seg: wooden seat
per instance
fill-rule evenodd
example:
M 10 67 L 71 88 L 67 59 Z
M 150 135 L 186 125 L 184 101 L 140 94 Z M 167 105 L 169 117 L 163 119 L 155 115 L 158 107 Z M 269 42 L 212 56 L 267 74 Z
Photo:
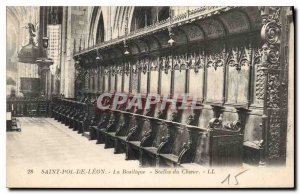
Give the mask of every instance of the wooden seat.
M 156 159 L 158 152 L 157 152 L 161 144 L 165 141 L 168 134 L 168 125 L 163 122 L 165 121 L 162 120 L 152 119 L 151 124 L 152 122 L 152 128 L 153 132 L 152 135 L 143 138 L 140 148 L 140 159 L 139 161 L 141 166 L 156 166 Z
M 83 119 L 84 121 L 85 115 L 86 113 L 83 111 L 79 111 L 77 115 L 73 121 L 73 131 L 77 131 L 81 130 L 82 124 Z
M 72 110 L 72 107 L 71 106 L 67 106 L 66 110 L 63 112 L 62 119 L 62 123 L 66 125 L 67 125 L 67 123 L 68 115 L 71 114 Z
M 73 120 L 77 112 L 76 113 L 76 108 L 72 108 L 71 112 L 66 116 L 66 123 L 65 124 L 71 128 L 73 127 Z
M 91 139 L 91 134 L 90 136 L 91 129 L 93 126 L 97 126 L 98 122 L 100 121 L 101 117 L 99 112 L 97 112 L 92 118 L 88 126 L 87 127 L 87 128 L 83 133 L 84 136 L 85 134 L 88 139 Z
M 115 141 L 116 135 L 120 133 L 120 131 L 121 131 L 128 127 L 128 114 L 126 114 L 122 112 L 116 112 L 116 113 L 118 116 L 118 120 L 115 127 L 110 129 L 111 130 L 104 131 L 105 139 L 105 148 L 114 148 L 115 146 Z
M 97 132 L 96 132 L 98 128 L 102 128 L 106 126 L 109 119 L 109 113 L 107 111 L 103 111 L 100 113 L 100 117 L 98 123 L 95 125 L 91 125 L 90 128 L 90 140 L 94 140 L 97 139 Z
M 117 126 L 118 126 L 118 119 L 119 121 L 118 114 L 116 112 L 112 111 L 110 111 L 110 116 L 107 126 L 102 127 L 97 129 L 96 131 L 97 135 L 97 142 L 101 144 L 102 143 L 106 143 L 107 139 L 106 138 L 106 133 L 108 132 L 115 131 Z M 105 147 L 106 149 L 106 146 Z
M 98 121 L 98 110 L 95 110 L 95 105 L 94 103 L 96 102 L 92 102 L 90 103 L 85 105 L 86 109 L 86 117 L 84 118 L 82 130 L 78 132 L 83 134 L 82 135 L 86 134 L 84 133 L 89 133 L 90 131 L 90 125 L 93 124 L 93 126 L 95 122 L 94 120 Z
M 137 121 L 135 116 L 129 113 L 127 113 L 129 115 L 125 116 L 128 118 L 128 126 L 127 124 L 117 130 L 114 137 L 115 141 L 114 149 L 115 147 L 114 153 L 116 154 L 120 153 L 124 153 L 125 152 L 127 136 L 128 136 L 129 132 L 135 130 L 135 128 L 138 128 Z M 127 114 L 126 113 L 122 113 L 125 114 Z
M 135 128 L 131 130 L 130 131 L 126 139 L 126 159 L 128 160 L 135 159 L 139 159 L 139 150 L 141 142 L 146 136 L 150 136 L 152 132 L 152 127 L 149 119 L 140 115 L 138 116 L 137 117 L 138 127 Z
M 38 103 L 36 102 L 32 102 L 28 104 L 28 106 L 27 111 L 30 117 L 33 117 L 37 115 L 38 107 Z
M 103 137 L 101 132 L 102 130 L 106 130 L 106 128 L 112 127 L 114 124 L 114 116 L 111 111 L 106 111 L 108 112 L 105 112 L 102 120 L 96 128 L 94 126 L 93 130 L 94 128 L 94 134 L 95 132 L 97 142 L 95 143 L 100 144 L 105 143 L 105 141 L 104 137 Z
M 187 163 L 191 161 L 193 159 L 191 158 L 192 136 L 191 131 L 183 125 L 172 123 L 168 123 L 168 128 L 169 128 L 167 137 L 165 139 L 160 145 L 158 149 L 157 158 L 157 166 L 170 166 L 174 167 L 178 166 L 182 163 Z
M 221 120 L 217 118 L 210 119 L 209 127 L 206 129 L 201 129 L 198 127 L 192 126 L 188 126 L 189 129 L 194 131 L 195 150 L 192 157 L 193 159 L 190 164 L 202 166 L 210 166 L 208 167 L 217 166 L 238 166 L 242 165 L 243 147 L 243 136 L 240 130 L 240 122 L 234 122 L 230 124 L 230 128 L 223 125 Z
M 41 116 L 47 116 L 48 112 L 47 114 L 48 110 L 48 105 L 46 101 L 41 101 L 39 104 L 39 111 L 38 115 Z
M 89 116 L 87 112 L 86 111 L 82 120 L 80 120 L 78 130 L 77 129 L 78 133 L 83 133 L 84 131 L 87 127 L 89 123 Z

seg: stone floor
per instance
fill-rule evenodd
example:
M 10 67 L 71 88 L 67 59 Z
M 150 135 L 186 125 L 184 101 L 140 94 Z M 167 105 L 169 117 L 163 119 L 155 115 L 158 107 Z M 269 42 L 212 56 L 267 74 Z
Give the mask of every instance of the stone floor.
M 56 163 L 59 164 L 65 164 L 67 165 L 77 163 L 81 164 L 84 163 L 97 163 L 113 165 L 114 163 L 120 165 L 124 164 L 129 165 L 138 166 L 138 161 L 125 161 L 125 154 L 113 154 L 113 149 L 104 149 L 104 144 L 95 144 L 95 141 L 91 141 L 74 131 L 73 131 L 66 126 L 58 122 L 51 118 L 33 118 L 21 117 L 23 118 L 18 118 L 21 124 L 22 132 L 7 132 L 7 159 L 10 165 L 25 165 L 23 164 L 38 165 L 42 164 L 44 165 Z
M 176 169 L 168 169 L 146 168 L 139 167 L 137 160 L 125 161 L 125 154 L 113 154 L 113 149 L 104 149 L 104 144 L 95 144 L 95 141 L 91 141 L 60 123 L 51 118 L 35 118 L 24 117 L 18 118 L 21 124 L 22 132 L 7 132 L 7 158 L 6 163 L 7 187 L 12 188 L 113 188 L 123 187 L 135 188 L 144 187 L 148 188 L 157 187 L 171 188 L 180 187 L 228 187 L 233 186 L 234 182 L 225 185 L 221 182 L 230 174 L 237 174 L 246 170 L 248 174 L 239 178 L 240 183 L 249 183 L 249 177 L 256 177 L 253 186 L 259 186 L 255 183 L 263 183 L 265 177 L 256 175 L 267 171 L 266 169 L 250 170 L 250 167 L 244 165 L 239 168 L 218 168 L 208 169 L 200 166 L 196 166 L 187 171 L 187 167 Z M 276 171 L 269 172 L 268 177 L 273 177 Z M 284 177 L 280 170 L 280 174 Z
M 7 158 L 7 167 L 8 183 L 11 174 L 22 173 L 19 175 L 24 175 L 31 169 L 41 174 L 41 170 L 50 169 L 83 169 L 103 169 L 109 167 L 139 168 L 138 161 L 136 160 L 125 161 L 125 154 L 113 154 L 113 149 L 104 149 L 104 144 L 96 144 L 95 141 L 91 141 L 64 125 L 51 118 L 36 118 L 22 117 L 17 119 L 20 121 L 22 132 L 7 132 Z

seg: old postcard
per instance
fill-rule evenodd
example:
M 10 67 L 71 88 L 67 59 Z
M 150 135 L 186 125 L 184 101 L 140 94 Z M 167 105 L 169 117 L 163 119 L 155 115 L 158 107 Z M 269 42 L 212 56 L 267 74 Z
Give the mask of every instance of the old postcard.
M 294 39 L 294 8 L 286 6 L 185 6 L 6 6 L 6 160 L 8 188 L 294 188 L 294 183 Z

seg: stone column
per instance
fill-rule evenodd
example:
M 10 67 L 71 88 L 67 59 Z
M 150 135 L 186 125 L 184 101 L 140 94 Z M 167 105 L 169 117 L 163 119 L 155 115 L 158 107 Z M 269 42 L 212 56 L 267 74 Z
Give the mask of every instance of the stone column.
M 65 92 L 65 63 L 66 45 L 66 33 L 67 27 L 68 11 L 68 7 L 64 5 L 63 10 L 62 28 L 61 43 L 61 62 L 60 67 L 61 71 L 60 76 L 60 89 L 59 93 L 61 94 L 64 94 Z

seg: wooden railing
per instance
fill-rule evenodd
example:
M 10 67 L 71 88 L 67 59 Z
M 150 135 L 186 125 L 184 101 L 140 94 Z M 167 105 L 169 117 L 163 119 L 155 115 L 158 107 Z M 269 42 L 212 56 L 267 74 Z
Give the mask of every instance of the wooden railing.
M 16 117 L 29 116 L 33 117 L 38 116 L 48 116 L 50 101 L 44 98 L 8 98 L 7 101 L 7 108 L 6 106 L 7 112 L 12 112 L 12 116 Z

